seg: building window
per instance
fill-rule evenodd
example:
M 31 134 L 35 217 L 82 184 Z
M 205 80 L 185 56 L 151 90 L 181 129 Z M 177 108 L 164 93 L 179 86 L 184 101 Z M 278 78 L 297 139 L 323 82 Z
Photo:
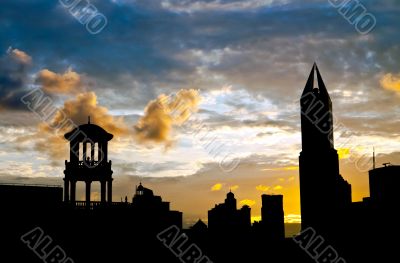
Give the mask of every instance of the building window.
M 81 141 L 79 144 L 79 155 L 78 153 L 79 157 L 78 156 L 79 160 L 79 161 L 83 161 L 83 144 Z
M 99 161 L 99 149 L 97 141 L 94 145 L 94 158 L 93 156 L 94 161 Z
M 92 160 L 91 151 L 91 143 L 86 143 L 86 159 L 89 158 L 89 160 Z

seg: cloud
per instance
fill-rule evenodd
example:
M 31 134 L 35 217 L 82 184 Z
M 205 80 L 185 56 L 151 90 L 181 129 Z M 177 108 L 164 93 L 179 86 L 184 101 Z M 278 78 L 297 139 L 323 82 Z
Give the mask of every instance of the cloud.
M 349 157 L 350 153 L 350 148 L 338 148 L 337 151 L 339 158 L 340 159 L 344 159 Z
M 250 207 L 256 204 L 256 201 L 255 200 L 245 199 L 243 201 L 242 199 L 239 203 L 244 206 L 245 205 L 250 206 Z
M 387 74 L 385 74 L 380 80 L 380 84 L 384 89 L 399 92 L 400 95 L 400 74 L 396 75 L 389 73 Z
M 269 190 L 270 188 L 270 187 L 263 185 L 259 184 L 261 185 L 256 186 L 256 190 L 259 191 L 265 192 Z
M 262 169 L 265 171 L 269 171 L 267 170 L 272 171 L 294 171 L 299 169 L 299 167 L 297 166 L 286 166 L 286 167 L 270 168 Z
M 216 184 L 211 187 L 211 191 L 220 191 L 222 188 L 222 184 L 220 183 L 218 183 Z
M 41 85 L 43 90 L 47 93 L 52 94 L 65 94 L 76 93 L 81 92 L 83 88 L 81 76 L 70 68 L 64 73 L 60 74 L 51 71 L 47 69 L 41 70 L 37 75 L 36 79 L 36 83 Z
M 0 109 L 24 109 L 25 105 L 20 101 L 21 97 L 26 93 L 28 78 L 28 70 L 30 66 L 31 61 L 31 57 L 21 50 L 9 48 L 8 52 L 0 58 Z
M 230 186 L 230 190 L 234 191 L 238 189 L 239 187 L 239 185 L 232 185 L 234 186 Z
M 195 12 L 227 11 L 250 10 L 257 9 L 261 7 L 269 7 L 274 5 L 283 4 L 289 2 L 288 0 L 277 0 L 279 1 L 271 0 L 262 0 L 264 1 L 256 0 L 199 0 L 189 1 L 171 0 L 167 0 L 162 2 L 162 7 L 172 11 L 179 12 L 186 12 L 190 13 Z
M 25 52 L 18 49 L 10 49 L 11 53 L 12 56 L 17 60 L 23 64 L 31 64 L 32 60 L 31 56 L 30 56 L 26 53 Z
M 134 134 L 137 141 L 144 144 L 151 143 L 163 143 L 166 147 L 171 145 L 172 141 L 172 135 L 173 127 L 180 125 L 187 121 L 191 114 L 197 111 L 200 100 L 200 96 L 197 90 L 191 89 L 182 89 L 173 96 L 169 96 L 162 94 L 156 99 L 149 102 L 144 111 L 145 111 L 144 116 L 140 118 L 134 127 Z
M 108 132 L 118 136 L 118 135 L 122 135 L 127 133 L 127 127 L 124 122 L 122 117 L 117 118 L 113 116 L 109 113 L 107 108 L 102 106 L 98 105 L 97 97 L 94 92 L 85 92 L 77 94 L 73 99 L 66 100 L 62 108 L 58 110 L 54 117 L 51 121 L 51 126 L 56 127 L 60 127 L 63 122 L 67 119 L 71 120 L 77 125 L 87 123 L 88 117 L 89 115 L 91 118 L 91 122 L 102 127 Z M 66 127 L 63 129 L 69 129 L 72 127 Z
M 280 185 L 275 185 L 277 186 L 273 187 L 273 190 L 281 190 L 284 188 Z
M 88 122 L 87 121 L 89 115 L 91 118 L 91 123 L 98 125 L 105 129 L 108 132 L 117 136 L 128 135 L 128 128 L 124 122 L 123 116 L 118 118 L 111 115 L 106 107 L 98 105 L 97 97 L 94 92 L 85 92 L 77 94 L 75 98 L 71 99 L 65 101 L 63 107 L 57 110 L 49 123 L 44 122 L 39 125 L 39 129 L 37 141 L 35 147 L 36 150 L 47 153 L 51 157 L 55 159 L 64 159 L 67 155 L 67 142 L 63 136 L 66 132 L 68 132 L 73 128 L 67 120 L 71 120 L 77 126 Z M 51 128 L 53 127 L 58 127 L 55 129 Z

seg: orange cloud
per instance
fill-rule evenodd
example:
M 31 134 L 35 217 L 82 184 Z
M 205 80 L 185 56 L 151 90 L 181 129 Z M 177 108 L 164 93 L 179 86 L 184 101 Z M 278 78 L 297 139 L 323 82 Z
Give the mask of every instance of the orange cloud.
M 337 150 L 339 157 L 339 159 L 344 159 L 349 157 L 350 153 L 350 149 L 348 148 L 338 148 Z
M 239 187 L 239 185 L 232 185 L 234 186 L 230 186 L 230 190 L 234 191 L 238 189 Z
M 139 143 L 144 143 L 154 142 L 157 143 L 163 143 L 167 146 L 171 145 L 171 134 L 174 126 L 182 124 L 187 121 L 191 114 L 197 111 L 200 100 L 200 96 L 197 90 L 191 89 L 187 90 L 181 90 L 173 96 L 166 96 L 165 94 L 161 94 L 158 98 L 149 102 L 145 109 L 144 116 L 140 118 L 134 127 L 135 131 L 135 137 Z
M 12 49 L 11 52 L 11 56 L 19 61 L 24 64 L 30 64 L 32 62 L 32 58 L 26 53 L 23 51 L 16 49 Z
M 49 123 L 43 123 L 39 124 L 39 130 L 38 137 L 43 139 L 38 139 L 35 146 L 36 150 L 48 153 L 51 158 L 58 159 L 64 159 L 67 155 L 68 144 L 63 135 L 72 129 L 71 123 L 66 120 L 71 120 L 76 126 L 86 123 L 89 115 L 91 118 L 91 122 L 102 127 L 108 132 L 118 136 L 124 135 L 128 134 L 128 129 L 124 122 L 123 118 L 116 118 L 108 113 L 108 109 L 97 104 L 97 95 L 93 92 L 86 92 L 84 93 L 79 93 L 75 98 L 65 101 L 62 108 L 58 109 Z M 58 127 L 55 129 L 51 128 L 53 127 Z
M 263 169 L 263 171 L 292 171 L 297 170 L 300 168 L 297 166 L 288 166 L 286 167 L 271 168 Z
M 255 200 L 245 199 L 243 201 L 242 199 L 239 203 L 242 205 L 246 205 L 251 207 L 252 206 L 256 204 L 256 201 Z
M 222 188 L 222 184 L 220 183 L 218 183 L 216 184 L 211 187 L 211 191 L 220 191 Z
M 268 191 L 270 187 L 263 185 L 259 184 L 261 185 L 256 186 L 256 190 L 264 192 Z
M 63 74 L 59 74 L 51 71 L 47 69 L 44 69 L 39 72 L 36 78 L 36 83 L 40 84 L 45 92 L 51 94 L 74 94 L 82 91 L 83 89 L 82 81 L 81 76 L 77 73 L 69 69 Z
M 390 73 L 388 73 L 383 76 L 380 81 L 380 85 L 385 89 L 393 91 L 400 92 L 400 74 L 398 75 L 394 75 Z
M 100 126 L 106 130 L 106 131 L 115 135 L 122 135 L 127 134 L 128 130 L 127 126 L 126 126 L 122 117 L 117 118 L 109 114 L 107 108 L 102 106 L 98 105 L 97 100 L 97 95 L 93 92 L 78 93 L 75 98 L 68 100 L 64 102 L 64 106 L 55 114 L 53 119 L 51 122 L 51 127 L 59 127 L 64 122 L 66 118 L 71 120 L 77 125 L 87 123 L 88 116 L 90 116 L 93 123 Z M 72 127 L 65 127 L 65 129 L 69 129 Z

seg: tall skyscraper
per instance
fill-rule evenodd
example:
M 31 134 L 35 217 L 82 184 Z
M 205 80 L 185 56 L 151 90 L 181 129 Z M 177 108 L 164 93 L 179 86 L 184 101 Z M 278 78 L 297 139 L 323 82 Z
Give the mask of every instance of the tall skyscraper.
M 333 120 L 332 103 L 329 95 L 316 64 L 314 64 L 311 71 L 300 101 L 301 111 L 302 149 L 299 157 L 300 185 L 302 224 L 303 229 L 309 226 L 316 227 L 321 227 L 331 222 L 334 217 L 339 215 L 344 208 L 351 204 L 351 185 L 344 180 L 339 172 L 339 161 L 338 154 L 334 147 L 333 132 Z

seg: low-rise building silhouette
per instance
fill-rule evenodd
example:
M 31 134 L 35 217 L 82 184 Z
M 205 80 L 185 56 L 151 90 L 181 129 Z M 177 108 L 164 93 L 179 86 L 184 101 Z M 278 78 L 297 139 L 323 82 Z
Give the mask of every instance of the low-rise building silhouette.
M 45 210 L 45 211 L 62 207 L 62 199 L 63 191 L 62 187 L 54 185 L 55 186 L 47 185 L 35 185 L 13 184 L 0 184 L 0 208 L 5 210 L 9 209 L 22 210 Z
M 396 165 L 386 164 L 384 167 L 376 168 L 369 171 L 370 200 L 374 205 L 382 207 L 390 208 L 397 207 L 400 202 L 399 185 L 400 187 L 400 166 Z
M 162 197 L 154 195 L 152 190 L 144 187 L 141 182 L 136 188 L 135 194 L 132 199 L 132 203 L 127 207 L 133 210 L 137 217 L 141 219 L 142 224 L 146 224 L 151 221 L 159 222 L 157 224 L 169 226 L 170 225 L 175 225 L 180 228 L 182 228 L 182 212 L 170 210 L 170 203 L 162 201 Z
M 249 230 L 251 226 L 251 208 L 245 204 L 239 211 L 237 208 L 237 202 L 234 194 L 230 191 L 227 195 L 225 202 L 220 204 L 216 204 L 215 207 L 208 211 L 208 227 L 211 232 L 223 232 L 238 231 Z

